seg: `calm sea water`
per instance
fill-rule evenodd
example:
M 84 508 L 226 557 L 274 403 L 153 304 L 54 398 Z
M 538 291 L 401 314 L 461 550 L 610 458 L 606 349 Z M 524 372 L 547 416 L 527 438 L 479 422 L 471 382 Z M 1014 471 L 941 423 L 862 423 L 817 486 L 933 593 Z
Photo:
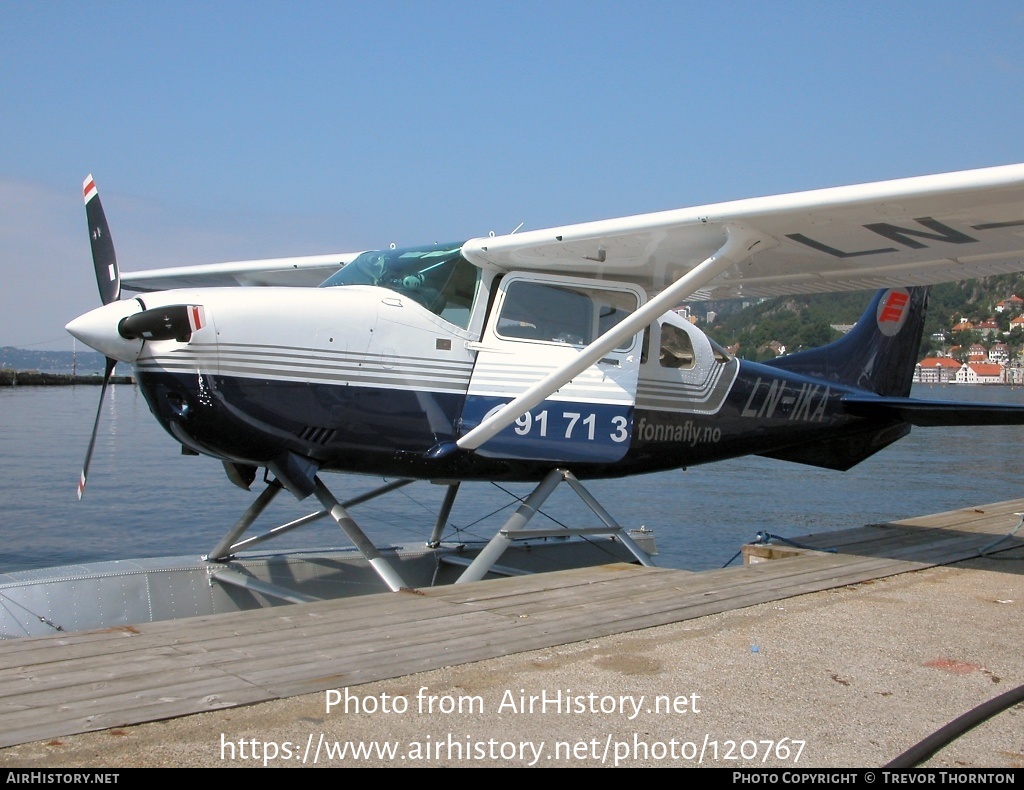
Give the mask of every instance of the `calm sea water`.
M 7 571 L 94 560 L 208 552 L 255 497 L 229 484 L 219 463 L 208 458 L 180 456 L 177 445 L 155 422 L 135 387 L 115 386 L 106 403 L 85 498 L 79 503 L 74 492 L 99 394 L 98 387 L 2 388 L 0 401 L 0 570 Z M 1021 497 L 1024 493 L 1023 427 L 915 429 L 911 435 L 845 474 L 753 457 L 679 471 L 587 484 L 623 526 L 654 528 L 660 550 L 659 565 L 697 570 L 721 566 L 761 529 L 788 537 Z M 378 544 L 417 545 L 428 537 L 445 489 L 424 482 L 415 484 L 351 511 Z M 465 484 L 450 518 L 462 539 L 490 537 L 510 511 L 487 515 L 514 502 L 509 495 L 488 483 Z M 916 387 L 915 397 L 1024 403 L 1024 390 L 1015 387 Z M 270 547 L 347 545 L 338 528 L 325 520 L 300 529 Z M 554 494 L 544 511 L 561 522 L 579 526 L 598 522 L 567 488 Z M 266 529 L 317 509 L 283 493 L 256 526 Z M 325 480 L 341 500 L 380 484 L 381 479 L 331 475 Z M 528 494 L 530 485 L 505 486 L 518 495 Z

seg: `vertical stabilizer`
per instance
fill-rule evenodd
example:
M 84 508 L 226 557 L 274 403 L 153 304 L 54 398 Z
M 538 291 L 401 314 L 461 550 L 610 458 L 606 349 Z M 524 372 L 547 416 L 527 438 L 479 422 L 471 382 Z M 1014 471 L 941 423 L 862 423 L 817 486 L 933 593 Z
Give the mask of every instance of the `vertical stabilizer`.
M 865 389 L 880 395 L 905 397 L 909 394 L 927 311 L 929 287 L 886 289 L 879 291 L 853 329 L 841 339 L 822 347 L 782 357 L 769 363 L 773 367 Z

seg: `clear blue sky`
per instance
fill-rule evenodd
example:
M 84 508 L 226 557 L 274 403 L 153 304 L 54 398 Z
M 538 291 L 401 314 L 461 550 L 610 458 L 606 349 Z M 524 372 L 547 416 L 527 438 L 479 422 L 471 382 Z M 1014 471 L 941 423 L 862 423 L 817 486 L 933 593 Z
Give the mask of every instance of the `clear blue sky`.
M 308 254 L 440 241 L 589 220 L 778 192 L 1024 161 L 1024 7 L 1017 2 L 619 2 L 263 2 L 41 3 L 10 1 L 0 5 L 0 345 L 70 350 L 63 324 L 97 304 L 81 197 L 81 180 L 91 171 L 100 187 L 122 268 L 126 270 L 293 254 Z

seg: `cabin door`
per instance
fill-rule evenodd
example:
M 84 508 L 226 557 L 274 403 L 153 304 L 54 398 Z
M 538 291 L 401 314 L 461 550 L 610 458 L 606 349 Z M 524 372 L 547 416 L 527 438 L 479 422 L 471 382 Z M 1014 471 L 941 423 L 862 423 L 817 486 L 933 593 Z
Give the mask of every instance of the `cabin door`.
M 584 347 L 616 325 L 645 301 L 644 291 L 632 285 L 574 278 L 518 273 L 506 276 L 500 283 L 480 343 L 472 346 L 478 352 L 462 417 L 461 434 L 469 431 L 486 417 L 551 372 L 572 360 Z M 630 443 L 640 361 L 642 333 L 636 333 L 486 443 L 476 452 L 492 457 L 563 462 L 616 462 L 625 455 Z

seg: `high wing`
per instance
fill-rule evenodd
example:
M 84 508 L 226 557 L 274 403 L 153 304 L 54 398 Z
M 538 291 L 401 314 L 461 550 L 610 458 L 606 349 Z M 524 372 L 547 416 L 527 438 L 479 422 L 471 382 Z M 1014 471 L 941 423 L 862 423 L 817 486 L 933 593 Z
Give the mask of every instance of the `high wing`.
M 653 293 L 665 288 L 721 248 L 731 230 L 759 240 L 746 256 L 698 287 L 688 298 L 757 297 L 933 284 L 1024 270 L 1024 164 L 997 167 L 764 197 L 472 240 L 462 250 L 471 262 L 504 270 L 535 270 L 638 282 Z
M 181 288 L 227 286 L 280 286 L 315 287 L 352 260 L 360 253 L 356 252 L 321 255 L 244 261 L 155 269 L 131 273 L 121 272 L 121 284 L 124 289 L 139 292 L 150 292 Z
M 752 297 L 925 285 L 1024 270 L 1024 164 L 1013 165 L 743 200 L 468 241 L 462 255 L 475 264 L 504 271 L 543 271 L 635 282 L 658 295 L 581 351 L 576 358 L 545 376 L 457 440 L 459 449 L 475 450 L 619 344 L 686 299 Z
M 622 280 L 639 284 L 652 293 L 660 292 L 720 249 L 730 233 L 757 240 L 748 255 L 683 297 L 697 299 L 771 296 L 933 284 L 1024 270 L 1024 164 L 1004 166 L 763 197 L 471 240 L 462 249 L 466 258 L 477 265 L 507 271 L 541 271 Z M 316 286 L 360 253 L 334 254 L 168 268 L 121 274 L 123 288 L 142 292 L 188 287 L 248 285 Z

